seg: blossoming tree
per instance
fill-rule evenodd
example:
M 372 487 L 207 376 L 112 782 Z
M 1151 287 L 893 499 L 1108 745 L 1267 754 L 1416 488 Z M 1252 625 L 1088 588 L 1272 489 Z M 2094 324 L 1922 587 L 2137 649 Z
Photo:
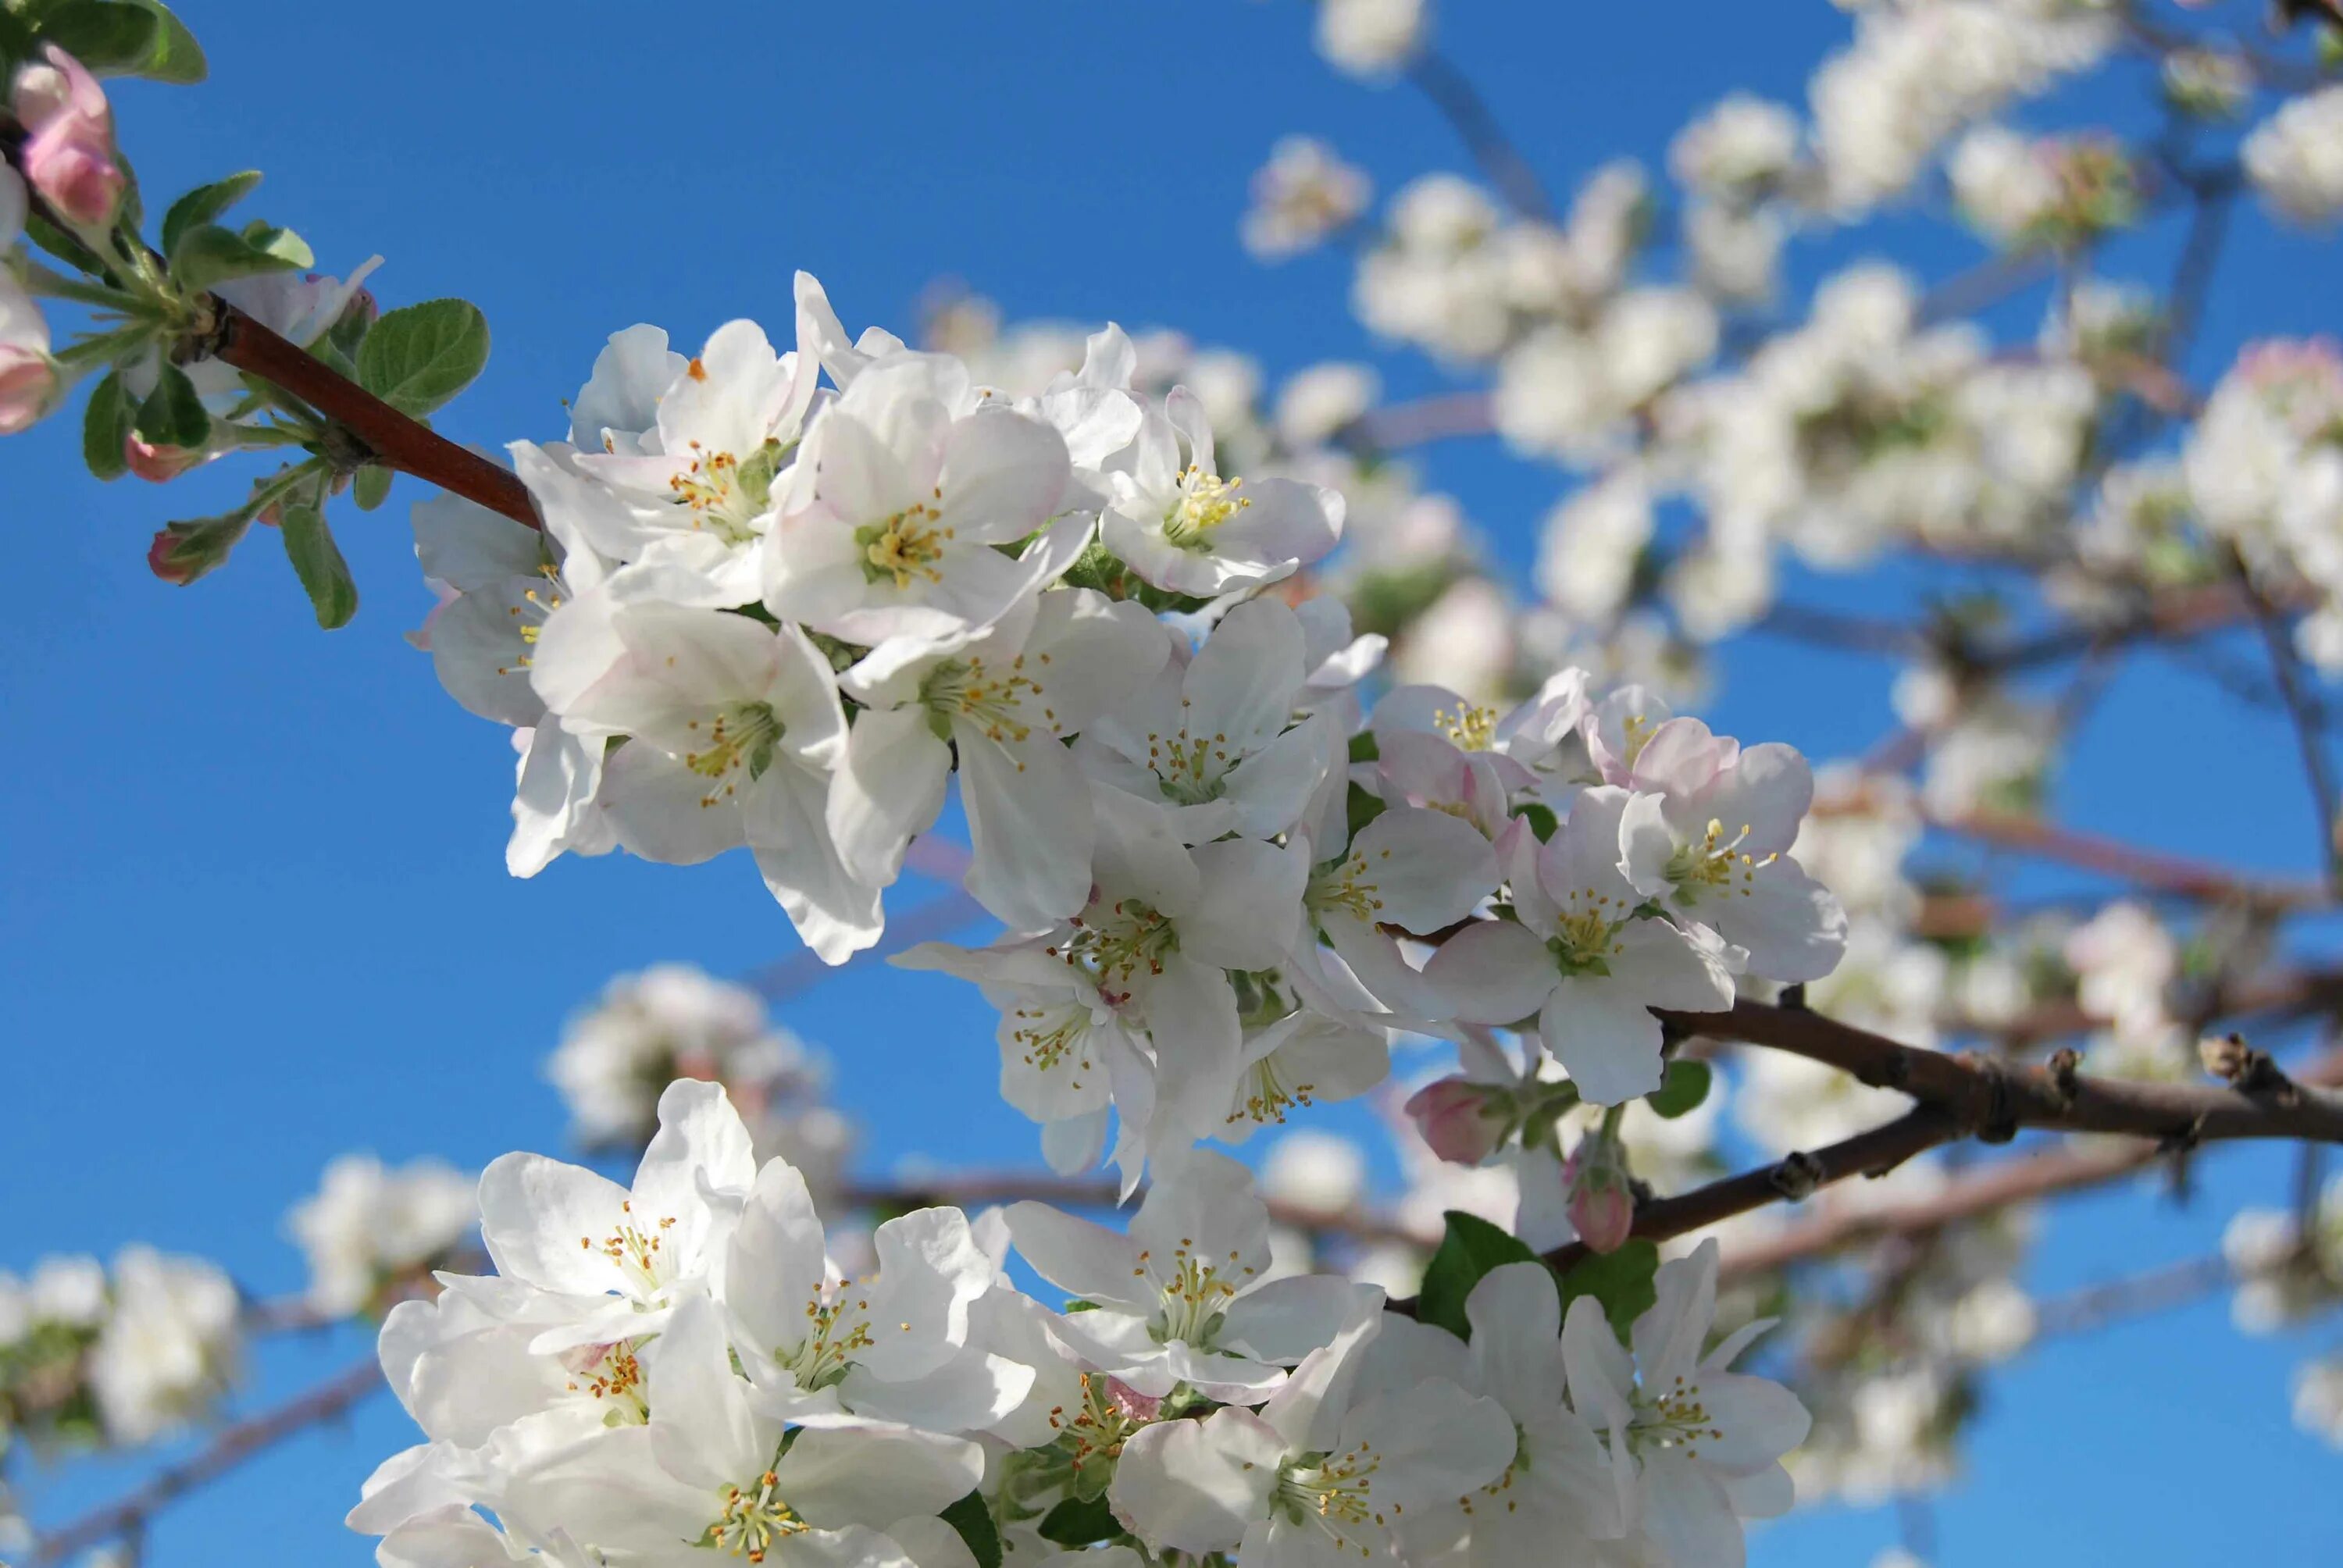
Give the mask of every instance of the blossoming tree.
M 487 323 L 460 299 L 380 307 L 367 264 L 329 277 L 293 230 L 234 217 L 254 173 L 147 204 L 116 134 L 105 76 L 200 80 L 203 54 L 159 0 L 14 0 L 0 8 L 0 433 L 77 416 L 95 480 L 249 465 L 244 504 L 154 535 L 153 575 L 185 587 L 277 538 L 324 629 L 351 621 L 359 592 L 333 534 L 410 476 L 415 555 L 438 605 L 414 636 L 451 698 L 512 737 L 510 875 L 610 852 L 686 868 L 739 850 L 822 966 L 886 960 L 975 985 L 996 1014 L 1001 1095 L 1036 1127 L 1034 1171 L 860 1182 L 817 1058 L 768 1021 L 764 997 L 677 964 L 623 978 L 569 1029 L 550 1070 L 601 1170 L 514 1152 L 479 1173 L 341 1159 L 291 1221 L 314 1277 L 301 1301 L 250 1301 L 206 1262 L 136 1249 L 0 1282 L 0 1452 L 133 1447 L 222 1412 L 247 1336 L 357 1316 L 379 1322 L 379 1356 L 283 1406 L 246 1415 L 108 1508 L 15 1530 L 32 1563 L 129 1540 L 170 1500 L 387 1385 L 418 1429 L 345 1507 L 387 1568 L 778 1562 L 809 1568 L 1332 1564 L 1740 1563 L 1746 1524 L 1822 1495 L 1922 1494 L 1948 1473 L 1977 1376 L 2041 1332 L 2230 1282 L 2246 1327 L 2302 1321 L 2343 1294 L 2343 1193 L 2321 1191 L 2317 1151 L 2343 1138 L 2343 1057 L 2294 1050 L 2338 1012 L 2338 976 L 2290 938 L 2343 890 L 2324 682 L 2343 668 L 2343 350 L 2327 339 L 2254 342 L 2208 387 L 2184 364 L 2226 225 L 2343 216 L 2343 19 L 2316 5 L 2250 45 L 2148 0 L 1872 0 L 1797 110 L 1739 95 L 1702 111 L 1674 141 L 1666 187 L 1614 163 L 1555 202 L 1408 0 L 1317 0 L 1318 45 L 1336 69 L 1431 95 L 1477 166 L 1413 181 L 1374 217 L 1369 177 L 1317 140 L 1273 149 L 1241 232 L 1262 258 L 1350 244 L 1363 324 L 1456 370 L 1453 395 L 1387 404 L 1360 367 L 1322 364 L 1265 402 L 1240 361 L 1159 334 L 1008 327 L 961 297 L 912 331 L 847 327 L 824 282 L 798 272 L 789 321 L 727 323 L 697 345 L 625 325 L 583 362 L 568 419 L 483 454 L 430 427 L 486 363 Z M 2310 875 L 2281 881 L 2136 849 L 2046 820 L 2042 780 L 2108 662 L 2235 629 L 2258 638 L 2261 665 L 2216 670 L 2296 744 L 2323 830 Z M 2237 1215 L 2226 1255 L 2078 1302 L 2035 1303 L 2016 1283 L 2031 1202 L 2185 1162 L 2236 1139 L 2304 1149 L 2294 1208 Z M 1758 629 L 1897 660 L 1897 734 L 1817 773 L 1792 745 L 1725 737 L 1685 711 L 1714 650 Z M 1405 454 L 1461 431 L 1486 431 L 1569 474 L 1531 584 L 1495 574 Z M 1937 195 L 1992 247 L 1978 271 L 1933 284 L 1860 261 L 1785 304 L 1784 247 Z M 1784 571 L 1863 573 L 1892 558 L 2017 568 L 1914 624 L 1787 603 Z M 1977 840 L 2126 883 L 2095 908 L 2030 912 L 1927 859 L 1945 840 Z M 2074 76 L 2144 62 L 2160 86 L 2157 129 L 2016 131 L 2009 113 Z M 1353 1147 L 1309 1127 L 1319 1106 L 1362 1098 L 1383 1108 L 1409 1191 L 1371 1201 Z M 2175 209 L 2187 225 L 2168 284 L 2102 276 L 2107 237 Z M 960 884 L 944 908 L 997 929 L 980 946 L 932 940 L 934 907 L 900 908 L 907 871 Z M 2303 1367 L 2298 1418 L 2343 1442 L 2343 1359 Z M 1999 342 L 1966 315 L 2036 289 L 2048 303 L 2032 338 Z M 1394 1083 L 1394 1042 L 1444 1042 L 1454 1069 Z

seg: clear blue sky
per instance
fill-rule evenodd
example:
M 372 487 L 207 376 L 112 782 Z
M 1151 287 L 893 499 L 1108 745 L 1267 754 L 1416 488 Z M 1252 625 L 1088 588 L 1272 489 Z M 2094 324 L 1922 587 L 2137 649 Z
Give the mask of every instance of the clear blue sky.
M 176 592 L 147 577 L 145 542 L 166 518 L 220 509 L 236 481 L 215 473 L 164 491 L 78 476 L 75 429 L 66 422 L 0 445 L 17 583 L 0 673 L 15 759 L 0 775 L 0 1045 L 12 1070 L 0 1178 L 10 1216 L 0 1266 L 139 1239 L 220 1259 L 256 1290 L 297 1288 L 301 1264 L 275 1227 L 334 1151 L 436 1152 L 476 1165 L 511 1147 L 558 1149 L 562 1118 L 539 1069 L 563 1013 L 615 970 L 676 956 L 736 973 L 795 950 L 787 924 L 741 865 L 681 872 L 607 859 L 510 882 L 500 867 L 509 762 L 502 733 L 458 710 L 400 637 L 427 608 L 404 522 L 409 480 L 388 512 L 341 524 L 365 604 L 352 628 L 319 635 L 267 537 L 213 580 Z M 819 272 L 849 321 L 908 325 L 923 285 L 956 274 L 1018 316 L 1115 317 L 1253 349 L 1273 372 L 1371 350 L 1346 311 L 1347 266 L 1332 256 L 1262 271 L 1234 242 L 1246 177 L 1282 133 L 1325 134 L 1390 188 L 1461 156 L 1421 100 L 1337 79 L 1314 59 L 1296 0 L 857 5 L 201 5 L 184 7 L 215 60 L 209 85 L 120 94 L 127 141 L 156 196 L 255 164 L 269 176 L 252 210 L 301 229 L 331 271 L 383 252 L 376 289 L 389 305 L 458 292 L 481 304 L 497 335 L 488 375 L 441 421 L 465 440 L 549 435 L 608 331 L 650 319 L 689 342 L 736 314 L 785 325 L 791 269 Z M 2332 1563 L 2343 1543 L 2343 1462 L 2290 1428 L 2285 1379 L 2300 1342 L 2239 1342 L 2215 1303 L 2037 1351 L 1991 1388 L 1966 1480 L 1936 1508 L 1944 1563 Z M 1443 34 L 1555 187 L 1622 151 L 1654 158 L 1687 112 L 1738 85 L 1801 102 L 1805 71 L 1847 27 L 1829 5 L 1503 6 L 1459 3 Z M 2312 829 L 2282 729 L 2152 663 L 2116 684 L 2058 793 L 2062 811 L 2115 835 L 2273 867 L 2301 866 Z M 787 1020 L 834 1054 L 842 1100 L 871 1127 L 873 1168 L 913 1153 L 967 1162 L 1031 1161 L 1031 1129 L 994 1101 L 989 1020 L 968 989 L 864 969 L 805 997 Z M 170 1513 L 150 1543 L 163 1568 L 367 1559 L 337 1523 L 363 1475 L 410 1430 L 386 1400 Z M 2205 1252 L 2235 1203 L 2284 1191 L 2282 1157 L 2235 1152 L 2205 1161 L 2192 1205 L 2175 1213 L 2132 1193 L 2064 1211 L 2035 1276 L 2046 1292 Z M 1886 724 L 1884 673 L 1845 659 L 1750 643 L 1710 711 L 1722 729 L 1794 741 L 1818 756 L 1859 746 Z M 2334 255 L 2247 225 L 2207 337 L 2335 326 Z M 1517 566 L 1557 482 L 1482 443 L 1455 444 L 1430 463 Z M 1892 1516 L 1823 1510 L 1764 1534 L 1758 1563 L 1860 1563 L 1896 1537 Z M 362 1334 L 267 1349 L 248 1401 L 272 1397 L 366 1352 Z M 1936 273 L 1975 259 L 1969 243 L 1899 221 L 1884 237 Z M 1399 391 L 1441 385 L 1420 360 L 1381 357 Z M 49 1522 L 118 1476 L 55 1486 Z M 2168 226 L 2122 253 L 2160 277 Z M 1796 253 L 1800 276 L 1849 251 L 1835 241 Z M 1816 602 L 1862 602 L 1845 585 L 1798 584 Z

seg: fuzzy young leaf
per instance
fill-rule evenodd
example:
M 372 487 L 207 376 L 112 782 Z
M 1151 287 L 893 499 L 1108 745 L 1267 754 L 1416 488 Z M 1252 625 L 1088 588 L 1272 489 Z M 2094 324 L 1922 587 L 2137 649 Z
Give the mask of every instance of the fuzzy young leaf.
M 156 388 L 137 409 L 133 425 L 137 437 L 150 445 L 192 450 L 202 446 L 208 437 L 212 422 L 187 375 L 176 366 L 165 361 L 159 367 Z
M 1713 1074 L 1706 1062 L 1689 1060 L 1677 1060 L 1668 1062 L 1661 1088 L 1646 1097 L 1646 1103 L 1653 1111 L 1663 1118 L 1674 1119 L 1689 1113 L 1704 1101 L 1711 1088 Z
M 1486 1221 L 1458 1210 L 1446 1212 L 1444 1237 L 1426 1268 L 1416 1302 L 1418 1321 L 1445 1328 L 1461 1338 L 1470 1338 L 1464 1304 L 1475 1284 L 1491 1271 L 1506 1263 L 1538 1261 L 1536 1253 L 1523 1241 Z
M 297 268 L 306 268 L 316 265 L 313 248 L 294 231 L 256 219 L 245 226 L 240 235 L 246 243 L 260 252 L 278 258 Z
M 1631 1240 L 1608 1254 L 1590 1254 L 1560 1278 L 1564 1311 L 1579 1296 L 1593 1296 L 1603 1307 L 1607 1319 L 1623 1343 L 1627 1340 L 1634 1320 L 1656 1302 L 1655 1274 L 1660 1261 L 1656 1243 L 1647 1240 Z
M 131 406 L 118 374 L 110 372 L 95 387 L 85 410 L 83 438 L 85 460 L 92 474 L 103 481 L 120 477 L 127 469 L 125 447 L 131 423 Z
M 204 51 L 187 26 L 160 0 L 132 0 L 133 4 L 153 15 L 156 25 L 152 44 L 145 58 L 131 69 L 134 75 L 174 85 L 196 85 L 206 79 L 209 66 Z
M 358 468 L 352 480 L 352 492 L 355 502 L 361 510 L 371 511 L 379 508 L 387 497 L 393 480 L 393 470 L 377 464 L 368 464 Z
M 163 220 L 161 231 L 162 246 L 166 256 L 176 251 L 182 236 L 194 226 L 211 223 L 260 184 L 263 176 L 258 171 L 246 170 L 190 190 L 173 202 Z
M 356 613 L 358 597 L 351 576 L 321 511 L 307 503 L 288 503 L 282 509 L 281 531 L 287 556 L 311 601 L 319 627 L 330 630 L 347 624 Z
M 254 244 L 244 236 L 218 226 L 206 223 L 188 227 L 168 253 L 171 275 L 185 289 L 208 289 L 219 283 L 244 276 L 300 268 L 308 263 Z
M 488 358 L 490 337 L 485 318 L 477 307 L 458 298 L 429 301 L 387 312 L 376 321 L 358 348 L 359 383 L 379 398 L 412 417 L 421 417 L 447 403 L 478 376 Z
M 136 73 L 155 51 L 159 26 L 157 16 L 143 6 L 122 0 L 66 0 L 47 9 L 38 21 L 41 40 L 66 51 L 94 74 L 103 75 Z
M 972 1491 L 941 1512 L 940 1517 L 960 1534 L 980 1568 L 1001 1568 L 1004 1551 L 991 1514 L 981 1495 Z

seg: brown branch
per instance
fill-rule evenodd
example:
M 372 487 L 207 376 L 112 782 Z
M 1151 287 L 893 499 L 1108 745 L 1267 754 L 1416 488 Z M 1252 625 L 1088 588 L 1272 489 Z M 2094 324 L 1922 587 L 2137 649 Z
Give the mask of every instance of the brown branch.
M 219 1479 L 273 1445 L 306 1429 L 339 1416 L 386 1385 L 379 1365 L 371 1357 L 274 1409 L 219 1429 L 202 1450 L 182 1462 L 162 1469 L 125 1496 L 100 1507 L 39 1538 L 26 1561 L 30 1568 L 64 1562 L 78 1553 L 143 1526 L 153 1514 L 179 1497 Z
M 354 434 L 384 466 L 411 475 L 533 528 L 541 527 L 528 490 L 516 475 L 446 438 L 369 393 L 243 311 L 221 301 L 219 324 L 206 347 L 218 359 L 284 389 Z
M 2227 552 L 2228 565 L 2248 606 L 2266 648 L 2275 682 L 2289 717 L 2318 819 L 2319 859 L 2330 889 L 2343 877 L 2343 863 L 2338 853 L 2338 796 L 2331 764 L 2321 732 L 2318 701 L 2308 689 L 2302 662 L 2278 609 L 2258 588 L 2244 559 L 2233 546 Z
M 2225 1259 L 2207 1256 L 2172 1263 L 2129 1277 L 2085 1287 L 2042 1302 L 2036 1312 L 2036 1339 L 2093 1331 L 2118 1320 L 2186 1304 L 2225 1288 L 2233 1277 Z

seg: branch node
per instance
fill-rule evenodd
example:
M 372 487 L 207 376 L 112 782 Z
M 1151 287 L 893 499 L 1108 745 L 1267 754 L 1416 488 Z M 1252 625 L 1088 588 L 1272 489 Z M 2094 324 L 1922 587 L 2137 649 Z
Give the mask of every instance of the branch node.
M 1795 982 L 1783 987 L 1779 992 L 1775 1005 L 1784 1011 L 1810 1011 L 1807 997 L 1807 990 L 1805 982 Z
M 2006 1062 L 1996 1056 L 1972 1053 L 1966 1060 L 1982 1081 L 1986 1091 L 1986 1107 L 1973 1135 L 1981 1142 L 2002 1145 L 2014 1140 L 2020 1127 L 2016 1099 L 2012 1091 L 2012 1070 Z
M 2078 1093 L 2078 1075 L 2081 1060 L 2080 1052 L 2071 1047 L 2062 1047 L 2051 1055 L 2046 1063 L 2052 1085 L 2062 1110 L 2071 1109 Z
M 2207 1072 L 2224 1080 L 2241 1093 L 2267 1099 L 2284 1106 L 2299 1102 L 2300 1091 L 2269 1054 L 2251 1047 L 2241 1033 L 2232 1033 L 2225 1037 L 2200 1040 L 2199 1059 Z
M 1803 1201 L 1828 1180 L 1828 1171 L 1813 1154 L 1803 1151 L 1794 1151 L 1786 1156 L 1769 1172 L 1768 1181 L 1775 1190 L 1792 1201 Z

